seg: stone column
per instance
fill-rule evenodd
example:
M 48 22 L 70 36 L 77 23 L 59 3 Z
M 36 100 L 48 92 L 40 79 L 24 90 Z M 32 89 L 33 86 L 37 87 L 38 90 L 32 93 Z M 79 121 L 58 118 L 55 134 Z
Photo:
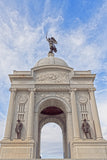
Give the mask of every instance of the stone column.
M 35 158 L 39 158 L 38 151 L 38 112 L 36 112 L 35 115 Z
M 95 97 L 94 93 L 95 89 L 90 89 L 89 92 L 90 96 L 91 108 L 92 113 L 95 126 L 96 134 L 97 139 L 102 139 L 102 134 L 101 130 L 100 123 L 98 115 L 98 110 L 97 109 Z
M 34 89 L 30 89 L 30 93 L 29 104 L 28 117 L 28 121 L 27 134 L 27 139 L 32 140 L 33 138 L 33 133 L 34 119 L 34 92 L 35 90 Z
M 72 142 L 72 122 L 71 124 L 72 121 L 71 116 L 72 116 L 70 112 L 69 113 L 68 112 L 66 116 L 67 118 L 67 143 L 68 147 L 67 145 L 68 149 L 68 157 L 66 158 L 71 158 Z
M 10 88 L 11 93 L 10 98 L 9 106 L 7 118 L 5 131 L 4 138 L 5 139 L 10 139 L 11 135 L 11 131 L 13 118 L 14 110 L 14 102 L 16 93 L 16 89 L 14 89 Z
M 71 99 L 72 113 L 72 117 L 73 125 L 74 139 L 77 140 L 75 139 L 80 139 L 79 125 L 78 116 L 77 111 L 76 100 L 75 95 L 76 89 L 71 89 L 71 93 L 70 91 L 71 95 Z
M 66 132 L 64 127 L 63 134 L 63 156 L 65 160 L 68 156 L 66 155 L 68 155 L 67 152 L 67 130 Z

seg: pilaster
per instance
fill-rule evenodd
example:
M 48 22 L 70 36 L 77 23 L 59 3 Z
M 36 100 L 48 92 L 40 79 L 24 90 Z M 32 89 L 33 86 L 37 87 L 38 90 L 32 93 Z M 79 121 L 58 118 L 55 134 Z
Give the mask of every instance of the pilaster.
M 91 104 L 91 109 L 92 113 L 95 126 L 96 134 L 96 138 L 99 139 L 97 140 L 102 139 L 102 134 L 101 130 L 100 123 L 98 115 L 98 112 L 96 104 L 95 97 L 94 93 L 95 89 L 89 89 L 90 100 Z
M 10 139 L 11 137 L 11 131 L 13 118 L 14 110 L 14 100 L 15 102 L 16 89 L 10 88 L 11 93 L 10 98 L 9 106 L 7 118 L 5 131 L 4 138 L 5 139 Z
M 34 122 L 34 95 L 35 89 L 29 89 L 30 92 L 29 103 L 28 118 L 28 122 L 27 131 L 27 138 L 28 140 L 32 140 L 33 138 L 33 128 L 34 124 L 33 126 Z
M 80 135 L 79 126 L 78 116 L 77 112 L 77 108 L 75 95 L 76 89 L 71 89 L 71 93 L 70 91 L 71 96 L 71 100 L 72 112 L 72 116 L 73 126 L 74 136 L 74 140 L 79 139 L 80 139 Z

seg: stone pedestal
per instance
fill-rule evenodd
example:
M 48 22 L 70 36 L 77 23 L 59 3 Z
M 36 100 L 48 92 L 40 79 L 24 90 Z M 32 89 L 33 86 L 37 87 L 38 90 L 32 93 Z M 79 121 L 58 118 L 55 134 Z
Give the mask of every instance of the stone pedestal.
M 103 141 L 105 140 L 99 142 L 94 140 L 79 140 L 81 141 L 76 142 L 78 141 L 74 141 L 73 144 L 73 160 L 75 159 L 76 160 L 92 160 L 90 159 L 95 160 L 106 160 L 107 158 L 107 146 L 106 141 Z
M 15 140 L 11 141 L 7 140 L 9 141 L 1 141 L 1 146 L 0 155 L 0 159 L 9 159 L 7 160 L 11 159 L 15 160 L 15 159 L 19 160 L 20 159 L 33 159 L 33 153 L 34 155 L 33 150 L 34 146 L 34 142 L 23 141 L 21 140 Z

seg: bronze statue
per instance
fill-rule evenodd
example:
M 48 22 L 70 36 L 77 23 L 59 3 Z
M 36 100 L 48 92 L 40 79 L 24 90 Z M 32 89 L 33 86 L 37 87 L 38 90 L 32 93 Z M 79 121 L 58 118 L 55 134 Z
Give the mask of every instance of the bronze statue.
M 17 120 L 17 122 L 15 130 L 17 134 L 17 139 L 21 139 L 21 133 L 23 126 L 23 124 L 19 121 L 21 120 Z
M 88 139 L 92 139 L 91 135 L 90 126 L 88 122 L 86 120 L 85 118 L 82 124 L 82 129 L 85 134 L 86 138 Z
M 49 43 L 50 50 L 49 53 L 53 53 L 53 50 L 56 54 L 57 50 L 57 49 L 54 44 L 57 44 L 57 42 L 54 37 L 49 38 L 48 39 L 46 35 L 46 39 Z

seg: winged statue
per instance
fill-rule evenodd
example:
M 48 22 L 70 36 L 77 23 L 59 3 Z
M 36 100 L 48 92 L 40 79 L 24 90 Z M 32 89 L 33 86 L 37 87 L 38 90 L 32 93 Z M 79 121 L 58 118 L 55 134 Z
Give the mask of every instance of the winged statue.
M 54 37 L 49 38 L 48 39 L 46 35 L 46 40 L 47 40 L 49 44 L 50 50 L 50 51 L 48 52 L 53 53 L 54 50 L 55 54 L 57 52 L 57 48 L 56 48 L 55 44 L 57 44 L 57 42 Z

